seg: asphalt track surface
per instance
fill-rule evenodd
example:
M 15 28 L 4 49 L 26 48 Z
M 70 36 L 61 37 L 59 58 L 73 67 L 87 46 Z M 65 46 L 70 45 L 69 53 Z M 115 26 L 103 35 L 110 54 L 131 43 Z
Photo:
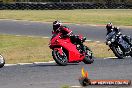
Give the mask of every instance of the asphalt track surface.
M 50 37 L 51 35 L 52 27 L 52 23 L 44 23 L 36 22 L 20 21 L 13 21 L 7 20 L 4 20 L 0 21 L 0 33 L 7 34 L 23 35 L 38 36 L 43 36 Z M 82 25 L 70 24 L 66 24 L 66 26 L 67 26 L 72 30 L 74 34 L 81 34 L 85 36 L 85 38 L 86 36 L 88 40 L 101 41 L 105 41 L 105 39 L 106 31 L 104 26 L 101 27 L 97 26 Z M 126 30 L 121 30 L 121 31 L 123 34 L 132 35 L 132 30 L 129 29 L 132 29 L 132 28 L 122 28 L 120 29 L 124 29 Z
M 120 59 L 114 59 L 110 58 L 108 59 L 95 59 L 94 63 L 92 64 L 87 65 L 83 63 L 70 64 L 66 66 L 59 66 L 55 64 L 57 63 L 49 63 L 37 64 L 23 65 L 7 66 L 0 69 L 0 88 L 60 88 L 65 85 L 74 86 L 80 86 L 78 79 L 81 75 L 81 68 L 84 67 L 89 73 L 89 78 L 92 79 L 128 79 L 132 80 L 132 58 Z M 14 21 L 0 21 L 0 33 L 2 34 L 6 34 L 25 35 L 46 36 L 50 37 L 51 29 L 52 25 L 49 23 L 42 23 L 30 22 L 22 21 L 24 22 Z M 83 25 L 68 25 L 73 29 L 77 29 L 72 32 L 78 33 L 76 32 L 81 32 L 82 34 L 87 36 L 87 38 L 99 41 L 104 41 L 104 37 L 106 32 L 104 31 L 104 27 L 89 26 Z M 119 86 L 118 87 L 114 86 L 90 86 L 86 88 L 132 88 L 132 86 L 127 87 L 123 87 Z M 131 35 L 132 31 L 128 29 L 124 30 L 121 31 L 124 32 L 122 33 Z

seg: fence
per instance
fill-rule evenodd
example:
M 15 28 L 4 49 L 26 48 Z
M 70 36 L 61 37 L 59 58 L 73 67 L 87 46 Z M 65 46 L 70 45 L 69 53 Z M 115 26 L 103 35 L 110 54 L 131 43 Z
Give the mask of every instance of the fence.
M 19 10 L 25 10 L 25 9 L 29 10 L 27 9 L 34 10 L 48 10 L 48 9 L 52 10 L 56 9 L 63 10 L 70 9 L 68 10 L 73 9 L 132 9 L 132 4 L 120 3 L 96 3 L 84 2 L 86 3 L 82 2 L 67 2 L 59 3 L 61 2 L 56 2 L 52 3 L 54 2 L 43 3 L 39 2 L 37 3 L 33 2 L 35 3 L 31 2 L 27 2 L 19 3 L 21 2 L 17 3 L 17 2 L 15 3 L 0 3 L 0 8 L 1 10 L 5 9 L 9 9 L 13 10 L 13 9 L 17 10 L 21 9 Z

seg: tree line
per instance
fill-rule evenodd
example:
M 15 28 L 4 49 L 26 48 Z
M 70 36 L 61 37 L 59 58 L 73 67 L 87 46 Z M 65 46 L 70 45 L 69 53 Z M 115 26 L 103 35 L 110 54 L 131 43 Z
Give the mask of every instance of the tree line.
M 132 0 L 0 0 L 0 2 L 6 2 L 4 3 L 13 2 L 89 2 L 102 3 L 132 3 Z

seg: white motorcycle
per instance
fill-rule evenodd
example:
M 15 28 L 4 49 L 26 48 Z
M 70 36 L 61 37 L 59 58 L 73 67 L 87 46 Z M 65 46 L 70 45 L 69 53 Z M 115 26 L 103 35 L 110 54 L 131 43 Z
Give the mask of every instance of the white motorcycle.
M 5 60 L 3 56 L 1 54 L 0 57 L 0 68 L 2 68 L 5 64 Z

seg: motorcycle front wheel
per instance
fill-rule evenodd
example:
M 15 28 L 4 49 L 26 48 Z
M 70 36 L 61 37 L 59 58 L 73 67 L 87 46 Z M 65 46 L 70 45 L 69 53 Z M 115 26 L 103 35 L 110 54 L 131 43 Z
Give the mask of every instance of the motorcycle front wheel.
M 90 64 L 94 62 L 92 51 L 86 46 L 84 46 L 86 50 L 84 51 L 86 51 L 85 54 L 85 59 L 84 57 L 83 61 L 85 64 Z
M 4 58 L 1 54 L 0 57 L 0 68 L 2 68 L 4 66 L 5 62 Z
M 63 50 L 62 55 L 60 54 L 58 50 L 53 50 L 52 53 L 53 58 L 57 64 L 63 66 L 67 65 L 68 61 L 68 59 L 66 54 Z
M 118 57 L 120 59 L 124 59 L 125 56 L 124 56 L 123 52 L 120 47 L 121 46 L 115 46 L 117 47 L 113 46 L 111 48 L 116 57 Z

